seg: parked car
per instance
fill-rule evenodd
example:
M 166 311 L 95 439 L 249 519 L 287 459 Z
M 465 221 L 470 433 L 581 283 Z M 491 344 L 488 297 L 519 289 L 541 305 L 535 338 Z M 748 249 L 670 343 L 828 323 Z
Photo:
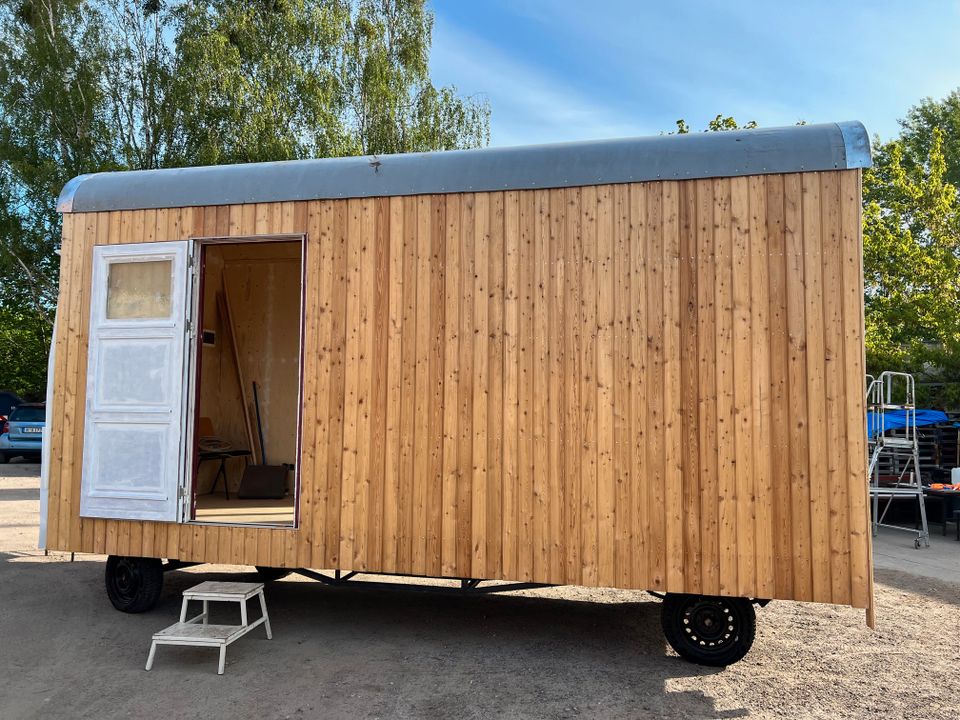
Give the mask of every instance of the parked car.
M 24 403 L 16 406 L 0 430 L 0 464 L 5 463 L 16 457 L 39 460 L 41 456 L 42 440 L 42 434 L 45 423 L 45 405 L 41 403 Z
M 22 399 L 14 393 L 6 391 L 0 391 L 0 424 L 6 421 L 14 407 L 23 403 Z

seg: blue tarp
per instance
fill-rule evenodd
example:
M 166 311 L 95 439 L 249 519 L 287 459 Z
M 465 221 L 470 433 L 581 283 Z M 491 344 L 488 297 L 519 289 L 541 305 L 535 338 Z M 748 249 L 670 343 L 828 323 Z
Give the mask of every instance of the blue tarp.
M 916 409 L 915 414 L 916 426 L 922 426 L 943 423 L 948 421 L 948 416 L 943 412 L 934 410 Z M 882 431 L 906 428 L 906 410 L 888 410 L 883 413 L 883 426 Z M 867 419 L 868 434 L 871 438 L 877 434 L 879 421 L 872 412 L 867 412 Z

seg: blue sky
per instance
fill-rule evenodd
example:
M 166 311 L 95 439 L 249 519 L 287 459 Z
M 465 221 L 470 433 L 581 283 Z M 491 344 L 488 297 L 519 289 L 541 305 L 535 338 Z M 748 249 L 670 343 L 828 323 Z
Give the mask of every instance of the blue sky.
M 617 0 L 434 0 L 435 23 L 431 69 L 436 84 L 455 84 L 463 95 L 486 95 L 492 107 L 491 145 L 505 145 L 652 134 L 672 130 L 681 116 L 698 130 L 719 112 L 766 126 L 855 119 L 863 121 L 870 133 L 886 140 L 897 133 L 897 120 L 922 97 L 940 98 L 960 85 L 960 3 L 950 0 L 757 2 L 690 0 L 679 2 L 652 2 Z

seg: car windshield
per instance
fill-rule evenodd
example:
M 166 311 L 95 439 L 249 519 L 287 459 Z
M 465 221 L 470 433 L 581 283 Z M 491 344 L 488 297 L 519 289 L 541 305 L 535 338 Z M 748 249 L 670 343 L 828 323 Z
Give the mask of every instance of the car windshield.
M 20 398 L 10 393 L 2 392 L 0 395 L 0 415 L 8 415 L 13 408 L 23 402 Z
M 45 419 L 45 407 L 30 406 L 22 407 L 23 406 L 14 409 L 10 417 L 10 421 L 29 422 L 43 422 Z

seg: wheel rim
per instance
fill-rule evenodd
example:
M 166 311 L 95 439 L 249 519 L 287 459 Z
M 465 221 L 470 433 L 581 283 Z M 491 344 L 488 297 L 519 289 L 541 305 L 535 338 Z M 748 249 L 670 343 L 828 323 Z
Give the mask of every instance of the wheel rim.
M 683 608 L 681 618 L 684 635 L 688 642 L 703 652 L 721 652 L 731 645 L 739 637 L 740 623 L 738 616 L 731 604 L 716 600 L 699 598 L 691 601 Z
M 142 580 L 138 568 L 133 564 L 126 560 L 119 560 L 113 574 L 112 581 L 113 588 L 118 598 L 124 602 L 131 602 L 136 599 Z

